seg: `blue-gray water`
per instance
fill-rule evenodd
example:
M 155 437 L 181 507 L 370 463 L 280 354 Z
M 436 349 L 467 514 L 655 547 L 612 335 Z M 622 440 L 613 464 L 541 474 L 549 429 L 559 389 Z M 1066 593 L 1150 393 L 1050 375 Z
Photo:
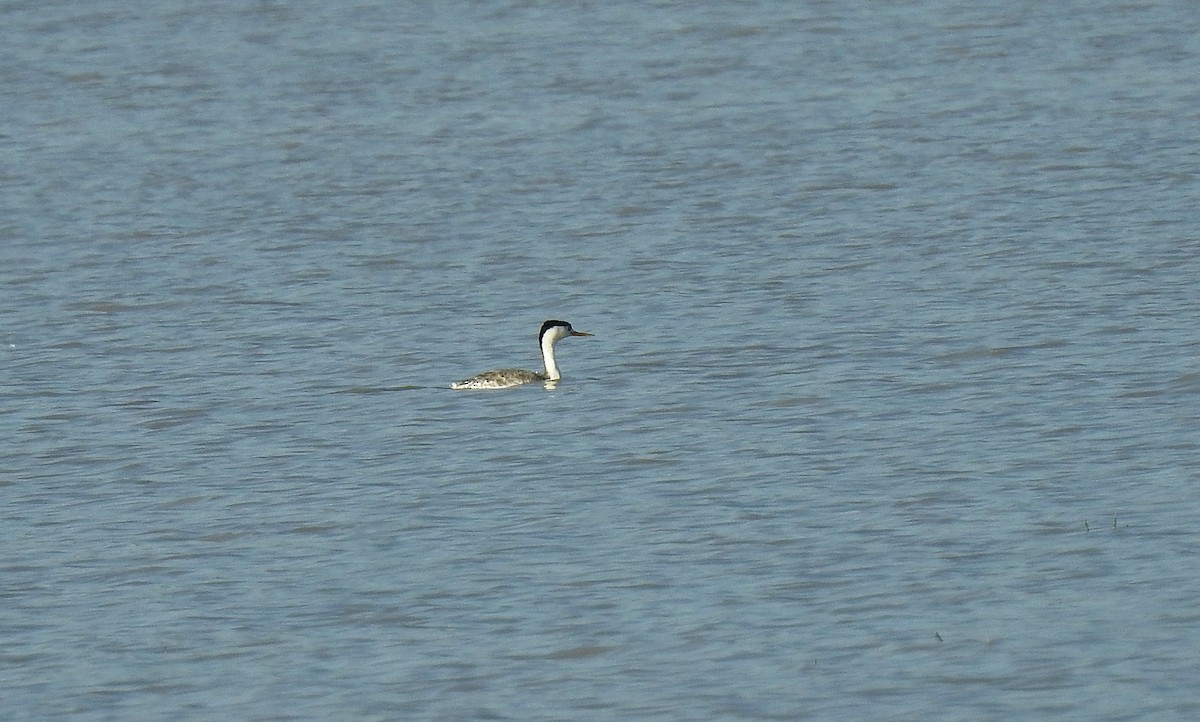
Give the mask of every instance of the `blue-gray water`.
M 97 2 L 7 3 L 0 7 L 0 701 L 5 720 L 1192 720 L 1200 716 L 1200 291 L 1200 18 L 1191 2 L 475 2 Z M 488 393 L 450 392 L 448 382 L 495 366 L 537 366 L 536 328 L 556 316 L 597 335 L 560 344 L 561 386 Z

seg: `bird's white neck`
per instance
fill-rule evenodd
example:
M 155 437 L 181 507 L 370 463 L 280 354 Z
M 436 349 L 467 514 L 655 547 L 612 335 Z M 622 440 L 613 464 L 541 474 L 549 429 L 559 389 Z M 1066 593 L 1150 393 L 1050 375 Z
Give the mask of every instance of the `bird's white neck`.
M 558 339 L 551 333 L 545 333 L 541 340 L 541 347 L 546 377 L 547 380 L 555 381 L 561 379 L 561 376 L 557 366 L 554 351 L 554 344 Z

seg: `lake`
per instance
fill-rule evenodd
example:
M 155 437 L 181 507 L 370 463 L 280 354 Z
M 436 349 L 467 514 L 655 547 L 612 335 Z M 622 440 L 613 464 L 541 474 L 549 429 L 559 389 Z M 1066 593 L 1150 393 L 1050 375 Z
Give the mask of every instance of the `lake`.
M 8 720 L 1191 720 L 1200 715 L 1200 470 L 1200 180 L 1200 18 L 1190 3 L 682 2 L 97 2 L 10 3 L 0 9 L 0 359 L 1 704 Z M 449 391 L 449 383 L 492 367 L 538 368 L 537 328 L 557 317 L 596 335 L 559 344 L 562 383 L 500 391 Z

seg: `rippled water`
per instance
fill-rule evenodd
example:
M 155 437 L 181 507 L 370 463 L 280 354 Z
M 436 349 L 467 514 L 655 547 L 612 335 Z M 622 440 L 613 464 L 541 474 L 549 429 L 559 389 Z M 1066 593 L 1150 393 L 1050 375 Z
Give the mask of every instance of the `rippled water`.
M 1184 720 L 1200 714 L 1197 533 L 1200 403 L 1196 120 L 1200 120 L 1200 22 L 1188 3 L 607 3 L 485 2 L 453 6 L 357 1 L 338 3 L 42 3 L 0 7 L 0 355 L 0 541 L 0 700 L 7 719 L 447 719 Z M 562 385 L 486 393 L 449 392 L 448 382 L 491 367 L 537 365 L 536 332 L 544 318 L 564 318 L 596 336 L 559 345 Z

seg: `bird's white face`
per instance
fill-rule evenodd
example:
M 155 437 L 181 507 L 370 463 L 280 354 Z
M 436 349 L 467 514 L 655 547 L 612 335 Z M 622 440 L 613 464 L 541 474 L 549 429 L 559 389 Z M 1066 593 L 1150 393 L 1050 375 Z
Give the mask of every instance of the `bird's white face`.
M 548 328 L 543 335 L 543 342 L 548 339 L 552 345 L 560 340 L 568 336 L 591 336 L 591 333 L 581 332 L 575 330 L 567 323 L 556 324 Z
M 546 331 L 546 335 L 552 343 L 556 343 L 563 338 L 571 334 L 572 330 L 569 325 L 554 325 Z

